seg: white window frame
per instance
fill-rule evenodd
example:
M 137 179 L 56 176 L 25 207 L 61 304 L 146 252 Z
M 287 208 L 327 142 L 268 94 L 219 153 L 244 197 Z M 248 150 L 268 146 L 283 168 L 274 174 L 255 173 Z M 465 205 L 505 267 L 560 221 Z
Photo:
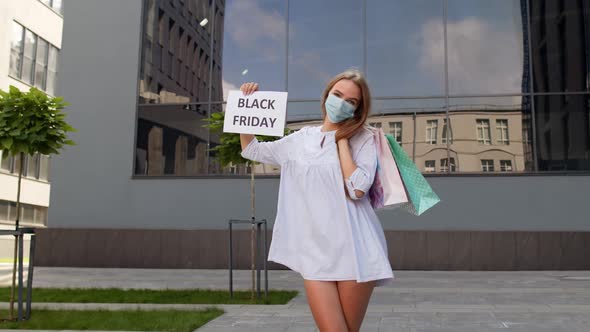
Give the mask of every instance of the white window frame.
M 402 142 L 403 124 L 401 121 L 397 121 L 399 122 L 389 122 L 389 129 L 390 133 L 399 144 L 403 143 Z
M 477 140 L 479 144 L 487 145 L 491 145 L 491 140 L 490 123 L 489 119 L 477 119 L 476 122 L 476 134 Z
M 431 173 L 436 171 L 436 160 L 425 160 L 424 169 L 425 172 L 427 173 Z M 431 166 L 427 165 L 431 162 L 432 162 L 432 164 Z
M 449 144 L 453 144 L 453 135 L 452 130 L 450 126 L 448 126 L 448 122 L 446 118 L 444 119 L 443 120 L 442 137 L 441 141 L 443 144 L 447 144 L 447 138 L 448 136 Z
M 492 159 L 482 159 L 481 162 L 482 172 L 494 172 L 494 160 Z M 488 164 L 488 162 L 491 162 L 491 164 Z
M 427 144 L 436 145 L 437 143 L 438 125 L 438 121 L 439 120 L 436 119 L 432 120 L 427 120 L 426 125 L 426 142 Z
M 508 120 L 506 119 L 498 119 L 497 118 L 496 123 L 497 143 L 501 145 L 509 145 L 509 139 Z
M 513 170 L 512 160 L 500 160 L 500 171 L 503 172 L 512 172 Z

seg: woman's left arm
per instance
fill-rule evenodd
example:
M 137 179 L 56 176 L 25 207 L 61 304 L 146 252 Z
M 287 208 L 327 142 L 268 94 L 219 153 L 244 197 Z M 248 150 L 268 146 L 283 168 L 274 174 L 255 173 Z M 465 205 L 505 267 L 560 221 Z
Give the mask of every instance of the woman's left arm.
M 370 188 L 373 182 L 377 165 L 377 158 L 375 145 L 372 138 L 367 140 L 360 149 L 354 160 L 353 158 L 348 139 L 344 138 L 339 140 L 337 143 L 340 162 L 341 167 L 348 194 L 351 198 L 357 200 L 363 198 Z

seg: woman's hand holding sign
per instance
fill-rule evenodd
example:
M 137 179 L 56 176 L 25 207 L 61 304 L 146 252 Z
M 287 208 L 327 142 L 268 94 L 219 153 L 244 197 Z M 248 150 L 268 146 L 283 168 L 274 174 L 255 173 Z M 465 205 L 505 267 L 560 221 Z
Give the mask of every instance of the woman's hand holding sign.
M 258 90 L 259 85 L 257 83 L 253 82 L 248 82 L 241 85 L 240 89 L 245 96 L 249 95 L 253 93 Z M 242 150 L 244 150 L 248 145 L 254 137 L 254 135 L 250 134 L 240 134 L 240 139 Z

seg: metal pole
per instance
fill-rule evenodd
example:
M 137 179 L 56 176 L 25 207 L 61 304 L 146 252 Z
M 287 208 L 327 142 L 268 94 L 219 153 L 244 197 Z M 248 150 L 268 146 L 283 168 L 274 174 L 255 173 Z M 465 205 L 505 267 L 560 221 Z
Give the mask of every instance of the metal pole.
M 27 278 L 27 302 L 25 319 L 30 319 L 31 311 L 32 295 L 33 281 L 34 263 L 34 259 L 36 243 L 36 234 L 32 234 L 30 242 L 29 261 L 28 273 Z
M 22 233 L 18 235 L 18 294 L 18 321 L 23 320 L 23 246 L 23 242 L 24 234 Z
M 260 238 L 261 240 L 261 224 L 258 222 L 256 222 L 256 226 L 257 230 L 256 235 L 256 265 L 257 283 L 256 288 L 257 286 L 257 298 L 260 298 L 261 292 L 260 285 L 261 287 L 260 278 L 261 273 L 260 268 L 261 268 L 260 259 L 262 255 L 260 255 L 261 247 Z
M 233 274 L 232 265 L 233 267 L 232 260 L 232 222 L 230 219 L 229 224 L 229 274 L 229 286 L 230 298 L 233 298 Z
M 265 300 L 268 300 L 268 279 L 267 258 L 267 223 L 266 219 L 262 219 L 264 220 L 264 251 L 263 262 L 265 277 Z

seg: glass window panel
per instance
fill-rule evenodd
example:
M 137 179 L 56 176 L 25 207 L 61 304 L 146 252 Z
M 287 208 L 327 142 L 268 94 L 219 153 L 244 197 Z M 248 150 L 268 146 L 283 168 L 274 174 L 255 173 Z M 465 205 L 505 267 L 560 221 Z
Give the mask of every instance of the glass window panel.
M 403 123 L 400 121 L 396 121 L 394 122 L 389 122 L 388 133 L 392 135 L 396 141 L 397 143 L 401 144 L 402 140 L 403 130 Z
M 39 161 L 39 155 L 37 154 L 33 156 L 28 155 L 27 158 L 27 171 L 26 175 L 29 177 L 33 178 L 37 178 L 38 177 L 37 172 Z
M 135 174 L 153 176 L 176 175 L 207 175 L 207 149 L 208 129 L 202 127 L 206 122 L 202 121 L 207 118 L 207 105 L 193 105 L 189 106 L 177 105 L 148 105 L 140 107 L 137 132 L 135 162 Z M 212 148 L 216 139 L 212 137 Z
M 16 156 L 14 157 L 13 158 L 13 166 L 12 173 L 17 174 L 19 174 L 21 165 L 21 160 L 20 156 Z M 25 166 L 24 168 L 23 166 L 23 175 L 25 174 L 26 170 Z
M 522 0 L 504 0 L 500 1 L 478 0 L 448 0 L 448 20 L 447 25 L 448 53 L 449 90 L 452 95 L 501 93 L 514 93 L 529 92 L 529 60 L 524 57 L 529 53 L 524 51 L 527 33 L 526 34 L 527 13 L 521 7 Z
M 49 50 L 48 61 L 47 79 L 46 84 L 46 92 L 51 95 L 55 95 L 56 82 L 57 78 L 58 64 L 58 59 L 59 51 L 55 46 L 50 46 Z
M 16 206 L 16 202 L 9 201 L 11 202 L 7 203 L 9 204 L 9 217 L 8 221 L 15 222 L 16 218 L 17 211 Z
M 35 207 L 34 223 L 40 225 L 46 225 L 47 223 L 47 208 L 41 207 Z
M 481 160 L 481 171 L 484 172 L 493 172 L 494 170 L 494 160 L 490 159 L 485 159 L 487 160 Z
M 440 125 L 446 116 L 444 99 L 387 99 L 385 100 L 374 100 L 373 104 L 372 115 L 369 121 L 374 122 L 379 121 L 383 123 L 382 128 L 387 128 L 391 129 L 391 123 L 396 123 L 401 129 L 397 138 L 398 142 L 411 159 L 412 158 L 416 165 L 424 165 L 426 160 L 439 160 L 447 156 L 446 149 L 446 145 L 439 144 L 437 145 L 427 143 L 426 139 L 427 121 L 432 120 L 437 120 Z M 383 130 L 387 133 L 387 129 Z
M 140 104 L 183 104 L 191 102 L 207 102 L 209 97 L 209 84 L 211 80 L 214 93 L 220 94 L 222 90 L 221 69 L 221 49 L 217 49 L 212 55 L 210 45 L 211 39 L 210 30 L 213 22 L 208 1 L 198 1 L 201 10 L 192 16 L 186 15 L 190 2 L 185 2 L 176 6 L 170 6 L 168 1 L 162 0 L 145 0 L 146 9 L 143 16 L 144 35 L 142 39 L 142 45 L 139 90 Z M 222 8 L 218 8 L 218 18 L 223 26 Z M 208 68 L 213 64 L 213 72 Z
M 0 150 L 0 156 L 2 157 L 0 163 L 0 168 L 5 171 L 10 172 L 12 167 L 11 168 L 12 162 L 12 157 L 4 155 L 6 152 Z
M 33 82 L 33 78 L 36 46 L 37 36 L 27 29 L 25 32 L 25 40 L 24 51 L 23 64 L 22 75 L 21 79 L 25 82 L 30 84 Z
M 440 172 L 444 173 L 449 172 L 449 159 L 450 161 L 450 166 L 451 164 L 450 172 L 455 172 L 456 170 L 455 158 L 444 158 L 440 160 Z
M 535 92 L 571 92 L 588 91 L 590 56 L 590 14 L 587 1 L 565 0 L 558 1 L 530 1 L 531 33 L 531 47 L 533 59 L 534 87 Z
M 427 173 L 431 173 L 436 171 L 436 161 L 434 160 L 426 160 L 424 164 L 424 169 L 423 171 Z
M 25 204 L 21 204 L 21 219 L 20 217 L 21 223 L 33 224 L 34 220 L 34 207 L 30 205 Z
M 9 215 L 9 202 L 4 200 L 0 200 L 0 220 L 4 221 L 8 221 Z
M 20 77 L 20 74 L 23 57 L 23 48 L 24 28 L 19 24 L 13 21 L 12 28 L 11 44 L 10 67 L 10 75 L 16 77 Z
M 367 75 L 370 81 L 373 96 L 435 96 L 444 94 L 444 43 L 443 20 L 443 1 L 437 0 L 417 0 L 407 1 L 373 0 L 367 1 L 366 36 Z
M 35 83 L 34 81 L 35 86 L 41 89 L 41 90 L 45 90 L 46 78 L 47 73 L 48 55 L 48 42 L 40 38 L 38 38 L 37 50 L 36 54 L 35 77 Z
M 287 122 L 289 123 L 304 122 L 317 123 L 321 124 L 323 117 L 319 99 L 318 101 L 292 102 L 287 102 Z
M 535 117 L 538 166 L 540 171 L 590 171 L 590 94 L 582 95 L 567 95 L 535 96 Z
M 54 9 L 58 12 L 62 14 L 63 14 L 63 4 L 62 0 L 52 0 L 52 4 Z
M 435 145 L 437 144 L 438 132 L 438 120 L 426 120 L 426 143 L 429 144 Z
M 505 172 L 511 172 L 512 170 L 512 161 L 510 160 L 500 160 L 500 171 Z
M 49 165 L 50 157 L 45 155 L 40 155 L 39 160 L 39 179 L 41 180 L 48 181 L 49 179 Z
M 290 99 L 316 99 L 321 95 L 331 77 L 351 67 L 362 68 L 362 18 L 361 1 L 353 0 L 317 0 L 313 1 L 291 1 L 289 5 L 289 27 L 288 90 Z
M 286 1 L 252 0 L 226 0 L 225 5 L 225 17 L 216 17 L 216 20 L 223 19 L 223 34 L 217 37 L 222 38 L 223 56 L 220 69 L 223 73 L 221 89 L 224 93 L 218 95 L 214 100 L 226 99 L 227 91 L 239 89 L 240 85 L 245 82 L 259 82 L 261 90 L 285 91 L 286 43 Z M 314 94 L 314 98 L 318 97 L 320 92 Z M 312 2 L 305 2 L 307 7 Z M 291 4 L 298 5 L 294 0 Z
M 455 159 L 457 172 L 482 172 L 481 160 L 495 160 L 497 169 L 499 160 L 511 160 L 513 172 L 529 172 L 534 170 L 534 164 L 532 150 L 532 134 L 530 104 L 530 96 L 517 96 L 513 97 L 459 98 L 450 98 L 449 127 L 453 135 L 453 139 L 450 145 L 450 157 Z

